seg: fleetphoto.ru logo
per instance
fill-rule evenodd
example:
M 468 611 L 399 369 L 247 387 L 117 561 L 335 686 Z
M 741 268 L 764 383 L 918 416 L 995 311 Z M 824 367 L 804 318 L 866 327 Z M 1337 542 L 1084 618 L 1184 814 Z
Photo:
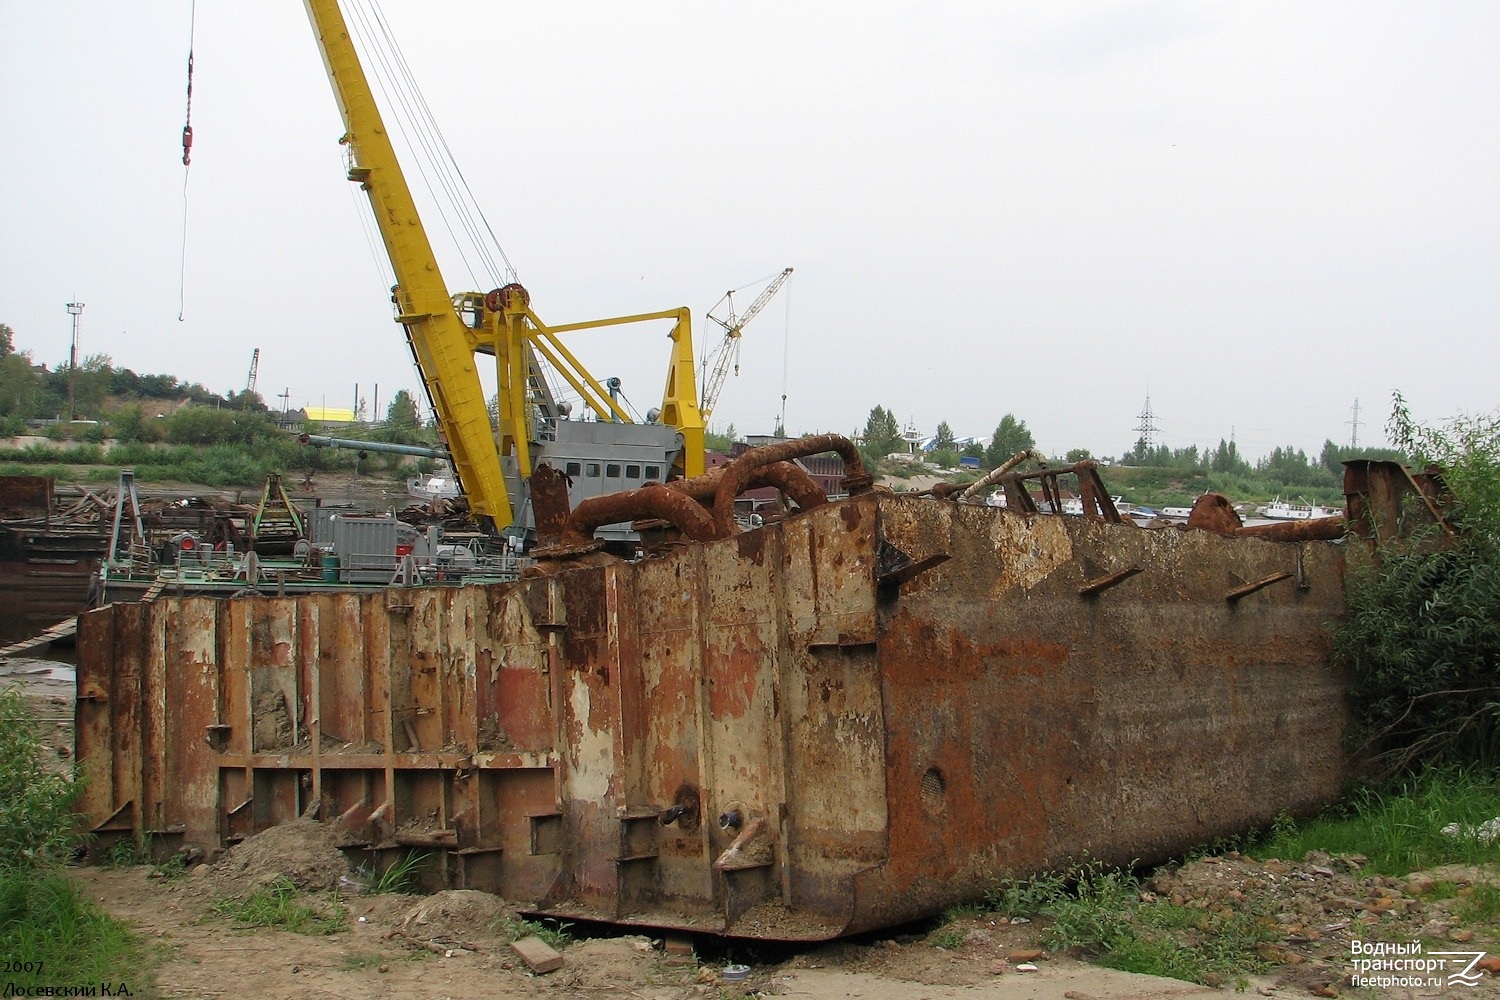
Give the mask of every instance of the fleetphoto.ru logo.
M 1370 942 L 1354 940 L 1350 943 L 1353 971 L 1348 982 L 1352 986 L 1362 988 L 1392 988 L 1477 986 L 1484 972 L 1479 965 L 1487 953 L 1480 951 L 1426 951 L 1421 941 L 1395 942 Z

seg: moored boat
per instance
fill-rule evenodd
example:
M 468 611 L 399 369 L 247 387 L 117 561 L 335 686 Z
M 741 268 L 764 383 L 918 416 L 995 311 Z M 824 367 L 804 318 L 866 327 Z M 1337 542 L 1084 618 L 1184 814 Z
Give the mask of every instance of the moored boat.
M 1335 508 L 1329 508 L 1307 502 L 1295 503 L 1284 501 L 1278 496 L 1275 500 L 1261 508 L 1257 512 L 1261 517 L 1272 520 L 1310 520 L 1342 515 L 1343 511 Z

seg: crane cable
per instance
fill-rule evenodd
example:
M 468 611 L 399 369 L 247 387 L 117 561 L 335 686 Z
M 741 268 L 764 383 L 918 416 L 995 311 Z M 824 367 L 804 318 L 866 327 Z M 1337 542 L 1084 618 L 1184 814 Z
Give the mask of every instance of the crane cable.
M 182 133 L 182 162 L 184 166 L 182 235 L 180 253 L 179 294 L 179 322 L 185 322 L 185 276 L 188 229 L 188 184 L 193 133 L 191 122 L 192 83 L 193 73 L 193 54 L 195 35 L 196 0 L 190 5 L 190 39 L 187 66 L 186 105 L 185 122 Z
M 515 271 L 471 191 L 429 106 L 426 102 L 377 0 L 365 0 L 364 4 L 350 3 L 351 27 L 360 38 L 369 57 L 366 69 L 386 98 L 395 125 L 406 141 L 417 171 L 432 198 L 445 227 L 472 280 L 479 284 L 479 275 L 464 246 L 477 253 L 481 267 L 492 282 L 516 281 Z M 491 245 L 499 255 L 503 269 L 490 252 Z M 463 231 L 462 239 L 454 226 Z

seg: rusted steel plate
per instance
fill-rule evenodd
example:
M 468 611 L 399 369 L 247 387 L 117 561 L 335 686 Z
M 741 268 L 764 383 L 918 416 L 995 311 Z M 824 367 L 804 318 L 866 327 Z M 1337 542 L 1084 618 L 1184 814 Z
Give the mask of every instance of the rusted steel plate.
M 686 545 L 640 563 L 589 564 L 508 585 L 214 602 L 199 598 L 102 609 L 84 618 L 79 651 L 79 715 L 79 755 L 90 776 L 85 810 L 99 831 L 150 832 L 210 849 L 310 811 L 339 826 L 351 850 L 432 850 L 448 883 L 487 889 L 552 914 L 765 938 L 818 940 L 930 914 L 979 893 L 1002 873 L 1027 873 L 1088 855 L 1108 862 L 1155 858 L 1334 798 L 1342 778 L 1343 680 L 1328 664 L 1328 624 L 1342 615 L 1342 546 L 1169 531 L 869 494 L 715 542 Z

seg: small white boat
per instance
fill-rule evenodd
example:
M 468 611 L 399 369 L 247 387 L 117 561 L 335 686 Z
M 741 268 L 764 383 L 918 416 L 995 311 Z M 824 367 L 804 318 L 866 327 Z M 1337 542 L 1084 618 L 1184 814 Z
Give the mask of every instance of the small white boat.
M 457 479 L 450 474 L 434 474 L 426 477 L 414 477 L 407 480 L 407 493 L 412 498 L 426 503 L 436 499 L 452 499 L 461 495 Z
M 1270 503 L 1259 509 L 1258 513 L 1261 517 L 1272 520 L 1309 520 L 1343 515 L 1343 510 L 1308 503 L 1304 500 L 1300 504 L 1283 501 L 1278 497 Z
M 1167 506 L 1160 509 L 1157 516 L 1161 518 L 1177 520 L 1185 520 L 1190 517 L 1192 511 L 1192 507 Z

